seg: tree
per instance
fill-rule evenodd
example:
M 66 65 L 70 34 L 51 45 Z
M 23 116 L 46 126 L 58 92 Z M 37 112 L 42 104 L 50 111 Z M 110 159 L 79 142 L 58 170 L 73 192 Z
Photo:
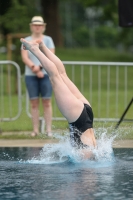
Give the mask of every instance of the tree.
M 33 15 L 34 15 L 39 12 L 36 10 L 35 1 L 29 0 L 30 1 L 24 0 L 13 0 L 8 4 L 1 3 L 6 6 L 5 7 L 7 6 L 7 10 L 6 8 L 3 13 L 1 9 L 1 13 L 0 11 L 1 22 L 2 26 L 1 31 L 3 34 L 12 33 L 16 33 L 20 32 L 21 33 L 28 32 L 29 28 L 29 24 Z M 1 2 L 4 2 L 4 0 L 1 0 Z M 5 30 L 7 31 L 4 31 Z
M 8 1 L 2 0 L 0 2 L 0 15 L 1 19 L 2 17 L 7 11 L 8 13 L 8 10 L 11 6 L 11 0 Z M 3 21 L 2 23 L 2 19 L 0 21 L 0 31 L 3 32 L 4 36 L 5 35 L 7 31 L 5 27 Z
M 29 32 L 29 24 L 31 20 L 31 18 L 35 15 L 43 15 L 44 18 L 47 24 L 47 26 L 46 33 L 52 37 L 54 41 L 57 46 L 62 46 L 62 40 L 60 28 L 59 10 L 58 9 L 59 5 L 59 1 L 57 0 L 39 0 L 41 1 L 33 0 L 8 0 L 10 1 L 1 0 L 0 5 L 0 18 L 1 18 L 0 22 L 1 27 L 0 31 L 5 35 L 9 33 L 15 33 L 22 32 L 20 33 Z
M 54 42 L 56 46 L 60 46 L 64 45 L 62 43 L 62 39 L 60 27 L 60 23 L 59 10 L 59 1 L 57 0 L 41 0 L 42 10 L 42 14 L 47 24 L 46 29 L 46 33 L 53 38 Z
M 99 7 L 103 9 L 103 21 L 107 20 L 111 21 L 117 25 L 118 21 L 118 10 L 117 6 L 118 2 L 117 0 L 112 0 L 108 1 L 104 0 L 78 0 L 76 1 L 80 1 L 86 9 L 86 7 L 94 7 L 99 8 Z

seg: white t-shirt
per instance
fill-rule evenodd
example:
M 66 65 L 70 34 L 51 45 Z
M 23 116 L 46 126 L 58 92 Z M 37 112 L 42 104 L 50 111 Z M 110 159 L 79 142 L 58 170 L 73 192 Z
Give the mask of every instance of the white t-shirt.
M 55 47 L 54 43 L 51 37 L 46 35 L 44 35 L 43 40 L 44 44 L 48 47 L 46 48 L 52 49 L 56 48 Z M 41 65 L 38 59 L 29 51 L 28 52 L 28 56 L 30 60 L 33 60 L 31 61 L 35 64 L 33 65 L 37 65 L 37 66 Z M 25 75 L 30 76 L 36 76 L 36 74 L 32 72 L 32 71 L 26 64 L 25 66 Z M 31 38 L 33 37 L 29 36 L 25 38 L 27 41 L 31 41 L 33 39 Z M 43 67 L 42 71 L 45 75 L 46 73 L 46 72 Z M 23 48 L 21 45 L 21 49 Z

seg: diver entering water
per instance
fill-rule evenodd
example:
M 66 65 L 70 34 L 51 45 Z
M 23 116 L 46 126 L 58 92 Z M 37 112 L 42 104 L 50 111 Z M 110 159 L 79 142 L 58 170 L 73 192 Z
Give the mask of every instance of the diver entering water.
M 93 128 L 93 113 L 92 109 L 88 104 L 84 104 L 84 107 L 82 112 L 78 119 L 74 122 L 73 123 L 69 123 L 70 137 L 70 141 L 72 146 L 78 148 L 87 148 L 87 145 L 83 144 L 83 143 L 80 138 L 82 134 L 83 133 L 88 129 Z
M 55 97 L 56 102 L 59 109 L 63 115 L 67 120 L 69 124 L 70 130 L 70 138 L 72 138 L 72 134 L 74 136 L 75 140 L 75 141 L 79 140 L 79 145 L 77 142 L 77 147 L 79 148 L 81 143 L 83 145 L 81 145 L 85 150 L 85 147 L 95 147 L 96 145 L 96 140 L 94 135 L 93 126 L 93 114 L 90 103 L 88 101 L 81 93 L 71 80 L 68 77 L 64 66 L 60 59 L 54 54 L 45 46 L 41 40 L 37 40 L 36 42 L 29 42 L 22 38 L 20 41 L 23 43 L 23 49 L 28 50 L 34 54 L 38 59 L 48 74 L 50 79 Z M 78 135 L 76 131 L 77 129 L 80 134 Z

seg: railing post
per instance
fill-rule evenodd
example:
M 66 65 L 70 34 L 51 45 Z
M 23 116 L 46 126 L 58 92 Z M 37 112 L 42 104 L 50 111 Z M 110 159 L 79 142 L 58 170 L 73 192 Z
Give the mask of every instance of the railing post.
M 0 61 L 0 67 L 2 70 L 0 69 L 1 74 L 0 77 L 1 90 L 0 95 L 1 103 L 0 107 L 1 111 L 4 111 L 4 106 L 6 105 L 8 107 L 8 111 L 9 111 L 7 115 L 9 114 L 10 115 L 5 117 L 5 113 L 0 112 L 4 115 L 2 116 L 0 116 L 0 121 L 13 121 L 17 119 L 20 115 L 22 110 L 21 93 L 21 74 L 20 67 L 16 62 L 10 61 L 6 60 L 8 61 Z M 13 97 L 12 90 L 11 86 L 12 86 L 11 82 L 12 82 L 11 78 L 12 74 L 10 72 L 8 75 L 9 79 L 9 83 L 8 83 L 10 87 L 10 92 L 4 91 L 5 87 L 5 83 L 6 83 L 5 79 L 3 78 L 4 74 L 4 70 L 3 69 L 5 67 L 9 67 L 7 66 L 11 65 L 15 67 L 17 71 L 17 82 L 18 88 L 17 95 L 16 95 L 18 100 L 18 104 L 17 103 L 16 107 L 18 106 L 18 112 L 14 114 L 12 113 L 13 109 Z M 7 105 L 4 103 L 8 101 L 9 102 Z M 7 101 L 5 101 L 5 97 L 6 99 Z M 7 95 L 4 94 L 7 93 Z M 7 77 L 7 74 L 6 75 Z
M 44 118 L 40 118 L 39 122 L 40 120 L 40 133 L 44 134 L 45 125 L 45 121 Z

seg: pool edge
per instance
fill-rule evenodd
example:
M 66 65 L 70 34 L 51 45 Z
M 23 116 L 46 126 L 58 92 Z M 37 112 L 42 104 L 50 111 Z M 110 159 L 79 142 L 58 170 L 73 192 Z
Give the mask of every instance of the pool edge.
M 49 139 L 45 140 L 41 139 L 18 139 L 20 140 L 16 139 L 13 140 L 9 139 L 0 139 L 0 147 L 42 147 L 46 144 L 51 143 L 58 143 L 58 141 L 54 139 Z M 133 140 L 115 140 L 113 144 L 113 148 L 133 148 Z

